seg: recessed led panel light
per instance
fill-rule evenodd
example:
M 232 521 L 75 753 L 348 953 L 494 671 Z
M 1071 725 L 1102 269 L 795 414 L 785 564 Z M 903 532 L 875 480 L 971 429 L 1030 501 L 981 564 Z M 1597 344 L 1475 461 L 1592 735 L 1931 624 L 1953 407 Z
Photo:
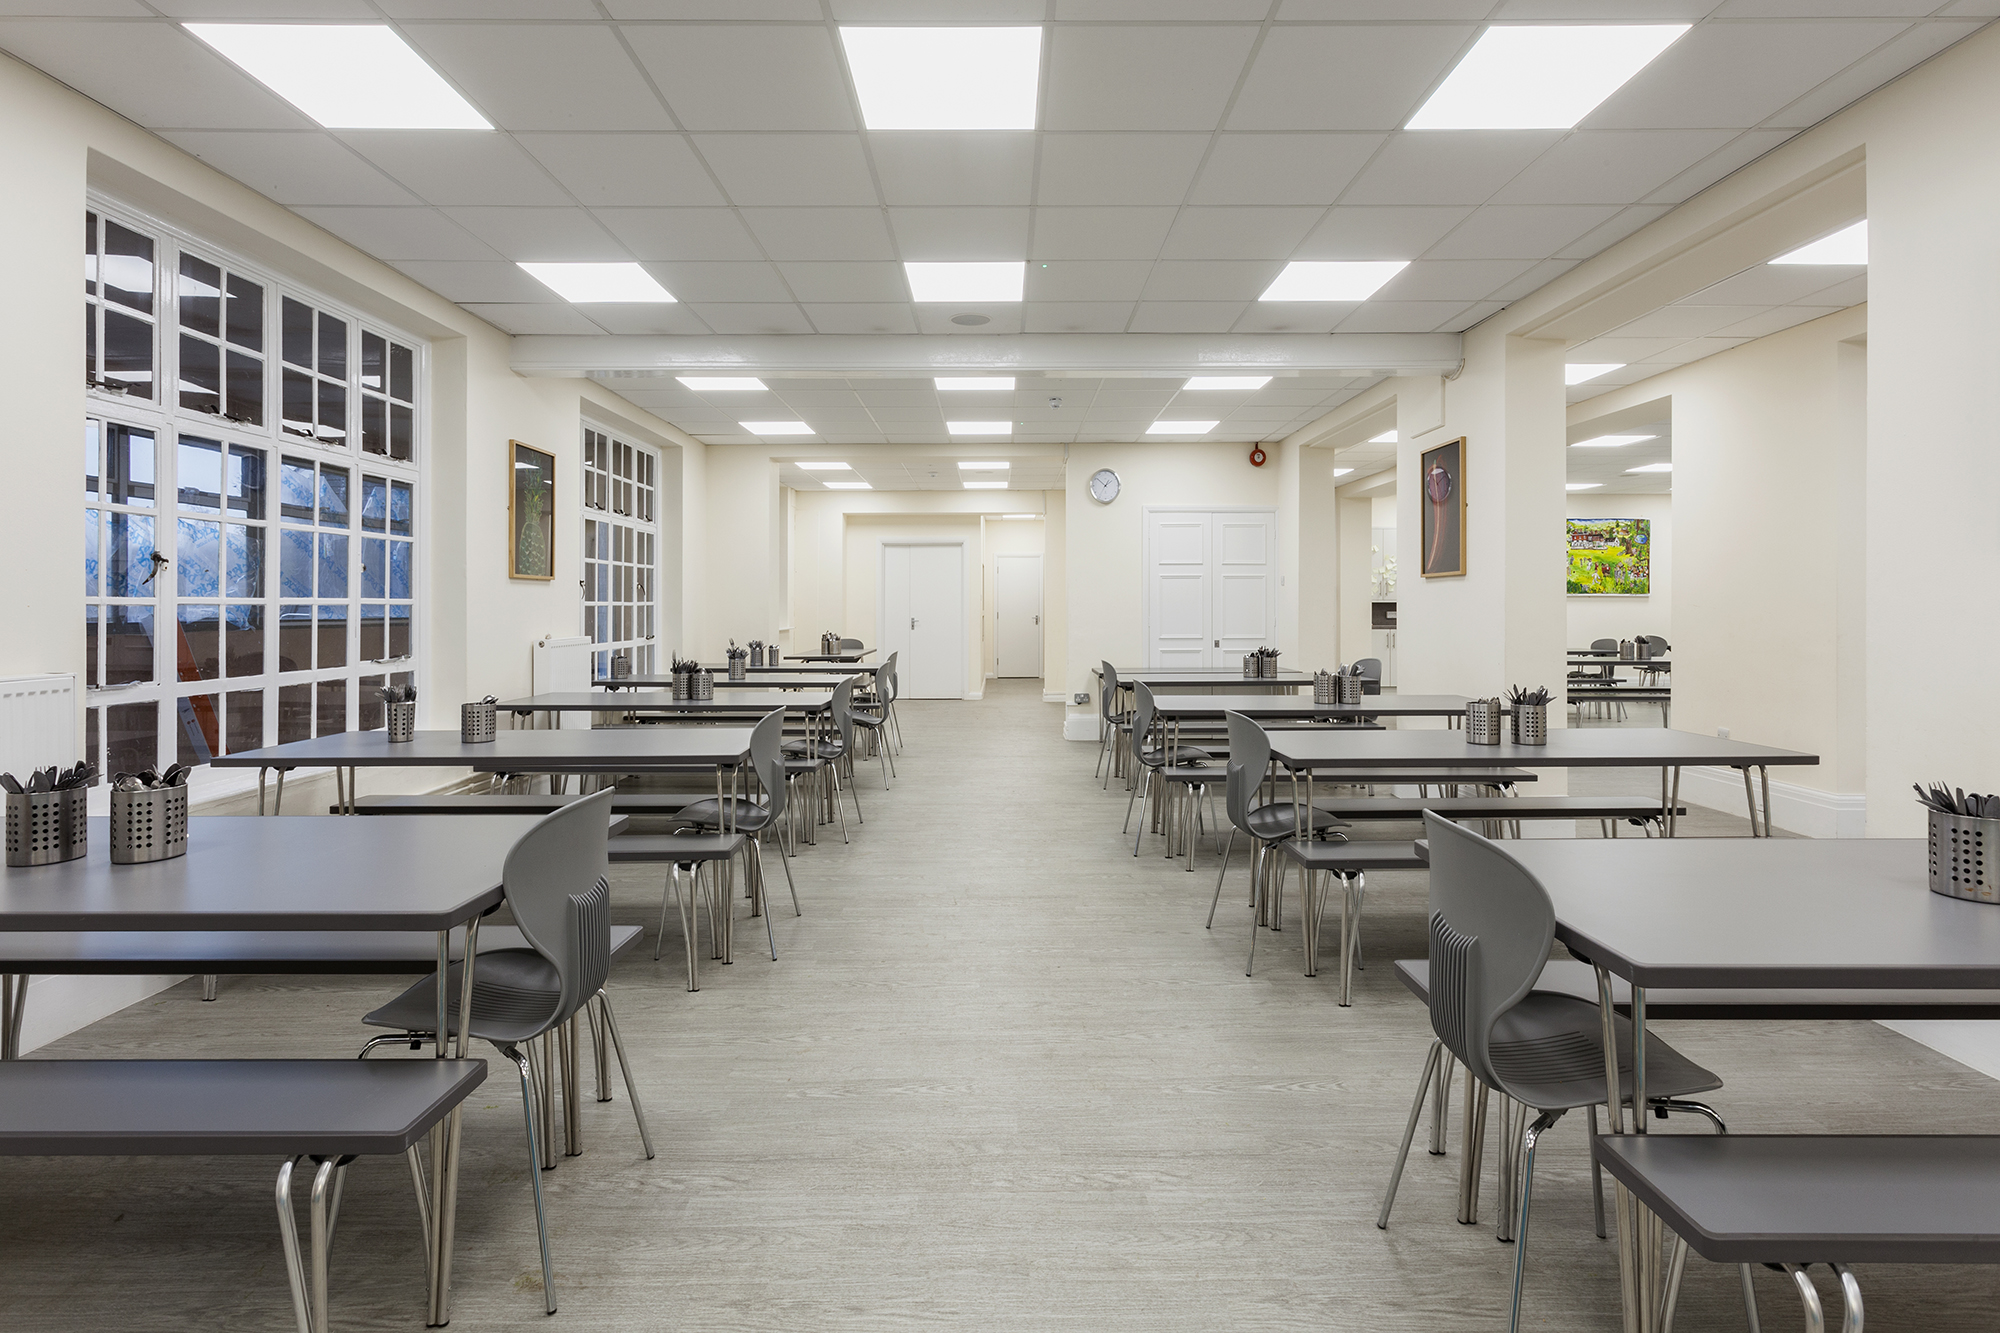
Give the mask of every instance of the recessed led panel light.
M 1358 302 L 1367 300 L 1407 265 L 1408 261 L 1294 261 L 1289 263 L 1260 297 L 1260 301 Z
M 1009 469 L 1012 464 L 1008 461 L 959 461 L 956 466 L 963 471 L 984 471 Z
M 998 515 L 997 517 L 1004 520 L 1032 520 L 1042 518 L 1040 514 L 1023 513 L 1021 514 L 1006 514 Z
M 815 433 L 808 423 L 793 421 L 740 421 L 739 426 L 750 433 L 761 436 L 798 435 L 810 435 Z
M 1351 467 L 1334 468 L 1332 475 L 1336 478 L 1352 473 L 1355 469 Z
M 1571 386 L 1589 381 L 1624 367 L 1625 363 L 1574 363 L 1565 365 L 1565 384 Z
M 1643 465 L 1625 470 L 1629 474 L 1652 473 L 1672 473 L 1674 464 L 1668 462 Z
M 385 25 L 288 25 L 196 23 L 185 28 L 324 127 L 332 129 L 458 129 L 489 130 L 493 127 L 395 32 Z
M 853 481 L 849 482 L 827 482 L 821 483 L 825 488 L 831 490 L 872 490 L 872 485 L 862 481 Z
M 1689 24 L 1670 25 L 1546 25 L 1489 27 L 1406 125 L 1411 130 L 1570 129 L 1686 32 Z
M 1581 491 L 1600 487 L 1603 483 L 1566 483 L 1565 490 L 1571 492 Z
M 866 126 L 872 130 L 1034 130 L 1042 36 L 1040 27 L 923 28 L 841 27 L 840 33 Z
M 1397 431 L 1392 429 L 1369 439 L 1367 443 L 1380 444 L 1397 443 L 1399 438 Z
M 1009 483 L 1005 481 L 962 481 L 961 486 L 965 489 L 1004 489 L 1008 487 Z
M 851 465 L 844 462 L 830 461 L 801 461 L 796 464 L 800 469 L 810 471 L 851 471 Z
M 1014 377 L 996 377 L 936 377 L 933 382 L 937 391 L 1012 391 L 1016 385 Z
M 955 435 L 995 435 L 1010 434 L 1012 430 L 1012 421 L 947 420 L 946 426 L 949 433 Z
M 752 377 L 685 377 L 677 377 L 680 383 L 692 390 L 699 392 L 723 392 L 764 391 L 767 386 L 759 379 Z
M 1864 220 L 1774 259 L 1769 263 L 1784 265 L 1842 265 L 1863 266 L 1867 264 L 1867 222 Z
M 1218 425 L 1219 421 L 1212 420 L 1202 421 L 1195 420 L 1177 421 L 1168 421 L 1162 420 L 1150 424 L 1145 433 L 1149 435 L 1197 435 L 1206 433 Z
M 1198 376 L 1188 379 L 1183 386 L 1184 391 L 1253 391 L 1261 388 L 1270 382 L 1272 376 Z
M 1573 443 L 1570 447 L 1621 447 L 1640 442 L 1656 439 L 1657 435 L 1647 434 L 1608 434 Z
M 519 267 L 572 303 L 674 303 L 676 299 L 637 263 L 623 262 L 556 263 L 521 262 Z
M 1022 300 L 1025 276 L 1025 262 L 909 262 L 904 265 L 914 301 L 924 303 L 971 303 L 1018 302 Z

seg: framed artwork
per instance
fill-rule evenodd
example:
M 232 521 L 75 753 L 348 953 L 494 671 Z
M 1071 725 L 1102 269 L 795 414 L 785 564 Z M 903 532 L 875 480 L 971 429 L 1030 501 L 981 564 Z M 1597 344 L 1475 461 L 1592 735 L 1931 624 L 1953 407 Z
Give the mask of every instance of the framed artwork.
M 1465 534 L 1465 436 L 1420 452 L 1419 461 L 1420 505 L 1421 520 L 1420 573 L 1424 578 L 1462 576 L 1467 572 Z
M 1647 596 L 1650 590 L 1650 519 L 1573 519 L 1567 519 L 1568 566 L 1566 591 L 1571 595 Z
M 518 441 L 508 442 L 511 474 L 508 519 L 509 576 L 516 579 L 553 580 L 555 476 L 555 457 Z

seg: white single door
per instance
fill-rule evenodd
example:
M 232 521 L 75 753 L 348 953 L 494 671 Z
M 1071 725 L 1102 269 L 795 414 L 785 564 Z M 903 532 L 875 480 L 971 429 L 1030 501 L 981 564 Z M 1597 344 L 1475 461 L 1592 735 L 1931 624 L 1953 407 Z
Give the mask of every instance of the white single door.
M 1150 567 L 1147 571 L 1150 634 L 1146 665 L 1153 668 L 1201 668 L 1211 663 L 1209 622 L 1212 598 L 1210 571 L 1210 515 L 1203 513 L 1155 513 L 1148 514 Z
M 995 558 L 995 674 L 1004 679 L 1042 676 L 1042 557 L 1038 555 L 1002 555 Z
M 959 545 L 884 545 L 882 549 L 882 586 L 880 598 L 880 646 L 883 660 L 890 651 L 899 653 L 897 673 L 903 697 L 963 699 L 965 691 L 964 549 Z
M 1213 550 L 1214 608 L 1211 639 L 1216 657 L 1209 665 L 1220 669 L 1252 650 L 1275 642 L 1275 522 L 1272 514 L 1253 512 L 1215 512 L 1211 517 L 1211 542 Z

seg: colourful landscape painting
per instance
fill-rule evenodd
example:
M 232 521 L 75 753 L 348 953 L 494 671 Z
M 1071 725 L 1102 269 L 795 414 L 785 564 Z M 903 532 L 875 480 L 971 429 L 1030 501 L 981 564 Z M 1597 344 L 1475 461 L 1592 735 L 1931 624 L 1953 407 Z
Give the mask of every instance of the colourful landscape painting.
M 1566 591 L 1572 595 L 1648 595 L 1650 591 L 1650 519 L 1567 519 L 1569 562 Z

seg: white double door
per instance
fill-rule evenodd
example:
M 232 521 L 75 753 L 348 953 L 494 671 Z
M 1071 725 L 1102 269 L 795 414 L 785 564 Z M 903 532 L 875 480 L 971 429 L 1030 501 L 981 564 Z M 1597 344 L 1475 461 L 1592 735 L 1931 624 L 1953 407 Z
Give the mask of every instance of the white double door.
M 898 655 L 897 674 L 902 697 L 963 699 L 966 690 L 965 551 L 961 544 L 884 544 L 881 549 L 881 580 L 879 598 L 879 661 L 893 652 Z
M 1276 586 L 1276 516 L 1274 510 L 1148 510 L 1145 515 L 1145 634 L 1147 666 L 1154 668 L 1219 669 L 1240 665 L 1243 654 L 1260 647 L 1275 646 Z

